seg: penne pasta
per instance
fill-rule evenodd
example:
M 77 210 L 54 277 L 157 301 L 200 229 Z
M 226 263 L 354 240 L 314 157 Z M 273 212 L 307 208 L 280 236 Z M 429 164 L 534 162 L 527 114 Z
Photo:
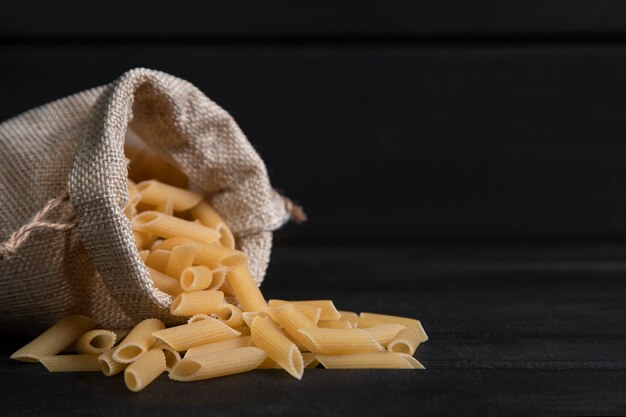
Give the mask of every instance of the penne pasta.
M 107 330 L 99 329 L 90 331 L 82 335 L 76 342 L 76 352 L 83 354 L 87 354 L 98 355 L 112 348 L 115 344 L 117 337 L 117 333 Z
M 144 261 L 147 266 L 156 270 L 162 273 L 165 273 L 165 269 L 167 265 L 170 253 L 170 250 L 156 249 L 152 249 L 149 254 L 147 259 Z M 157 243 L 153 244 L 153 248 L 159 244 Z
M 372 369 L 424 369 L 423 365 L 412 356 L 400 353 L 385 352 L 381 353 L 362 353 L 352 354 L 330 355 L 317 355 L 316 358 L 326 369 L 361 369 L 365 368 Z
M 162 201 L 162 202 L 155 206 L 154 211 L 158 212 L 171 216 L 174 214 L 174 210 L 173 203 L 171 199 L 172 198 L 167 198 Z
M 297 331 L 309 339 L 310 350 L 315 353 L 332 354 L 362 353 L 369 352 L 380 352 L 384 351 L 383 346 L 375 340 L 373 336 L 361 329 L 334 329 L 312 328 L 300 329 Z
M 339 320 L 341 317 L 341 315 L 336 308 L 331 300 L 318 300 L 296 301 L 289 301 L 273 299 L 268 302 L 269 307 L 277 307 L 286 303 L 290 303 L 296 306 L 307 306 L 321 309 L 320 320 Z
M 400 331 L 388 345 L 388 350 L 392 352 L 404 353 L 406 354 L 413 355 L 420 344 L 426 341 L 427 339 L 423 330 L 415 327 L 407 327 Z
M 314 323 L 291 303 L 283 304 L 278 307 L 269 307 L 266 311 L 273 321 L 282 327 L 282 328 L 299 347 L 303 347 L 307 350 L 312 350 L 316 346 L 306 337 L 297 331 L 300 329 L 305 329 L 315 327 Z
M 395 323 L 404 325 L 406 327 L 414 327 L 422 330 L 424 334 L 425 340 L 429 339 L 424 331 L 420 321 L 415 319 L 403 317 L 388 315 L 362 312 L 359 317 L 359 323 L 362 319 L 367 324 L 378 322 L 376 323 Z
M 341 320 L 347 320 L 352 321 L 356 319 L 358 319 L 358 314 L 354 312 L 348 311 L 343 311 L 339 310 Z
M 235 240 L 233 234 L 219 214 L 206 202 L 203 201 L 191 210 L 192 217 L 202 222 L 206 226 L 217 230 L 220 234 L 219 242 L 223 247 L 234 249 L 235 247 Z
M 162 350 L 165 357 L 166 369 L 170 373 L 173 368 L 181 359 L 180 353 L 173 348 L 167 345 L 163 345 L 158 347 Z
M 142 260 L 145 263 L 149 255 L 150 251 L 148 250 L 143 250 L 139 252 L 139 256 Z
M 220 236 L 218 232 L 214 230 L 177 217 L 165 215 L 165 214 L 153 211 L 147 211 L 138 215 L 133 218 L 133 224 L 135 229 L 164 238 L 171 238 L 181 236 L 185 236 L 200 242 L 208 243 L 212 243 L 218 240 Z
M 352 329 L 353 327 L 351 322 L 347 320 L 321 320 L 317 323 L 317 327 L 323 328 L 346 329 Z
M 160 330 L 154 332 L 153 335 L 178 351 L 184 351 L 199 345 L 231 339 L 240 336 L 240 332 L 234 330 L 217 320 L 209 317 L 208 319 Z
M 12 354 L 9 358 L 27 362 L 36 362 L 41 356 L 50 356 L 55 355 L 71 345 L 83 334 L 92 329 L 96 325 L 95 321 L 88 317 L 80 315 L 72 315 L 64 318 L 43 333 L 35 339 Z
M 264 351 L 255 347 L 241 347 L 229 350 L 213 352 L 191 357 L 186 357 L 177 364 L 169 375 L 171 379 L 185 382 L 202 380 L 250 371 L 256 368 L 266 359 L 267 355 Z
M 105 376 L 112 376 L 117 374 L 125 369 L 129 365 L 126 363 L 122 363 L 117 361 L 113 359 L 113 353 L 114 349 L 110 349 L 98 355 L 98 360 L 100 367 L 102 371 Z
M 178 295 L 173 301 L 170 308 L 171 314 L 175 316 L 192 316 L 196 314 L 207 314 L 216 313 L 224 301 L 224 294 L 220 291 L 207 291 L 184 292 Z
M 161 249 L 170 250 L 177 246 L 185 244 L 193 244 L 197 245 L 198 249 L 195 259 L 195 264 L 207 266 L 211 269 L 222 267 L 231 270 L 236 268 L 241 265 L 245 264 L 248 258 L 246 254 L 240 251 L 226 247 L 221 246 L 217 244 L 207 244 L 184 237 L 173 237 L 175 238 L 166 239 L 155 245 L 155 248 Z
M 227 273 L 227 281 L 241 304 L 242 311 L 248 312 L 261 311 L 268 307 L 267 303 L 261 292 L 248 269 L 246 265 L 243 265 Z
M 268 316 L 266 312 L 242 312 L 242 317 L 245 323 L 248 328 L 251 328 L 252 324 L 252 322 L 256 316 L 260 316 L 264 317 Z
M 237 307 L 231 304 L 226 303 L 219 307 L 217 314 L 217 318 L 225 324 L 232 328 L 236 329 L 245 325 L 245 323 L 243 319 L 241 310 Z
M 183 211 L 188 210 L 195 206 L 202 201 L 202 195 L 183 189 L 176 187 L 154 180 L 148 180 L 137 184 L 136 188 L 141 194 L 141 201 L 148 204 L 154 205 L 158 205 L 164 200 L 169 199 L 171 200 L 174 211 Z
M 162 349 L 158 348 L 152 348 L 140 358 L 128 366 L 124 372 L 124 380 L 128 389 L 134 392 L 137 392 L 143 389 L 157 378 L 162 373 L 166 370 L 166 359 Z
M 251 331 L 252 339 L 256 347 L 264 350 L 268 356 L 294 377 L 298 379 L 302 378 L 304 366 L 302 356 L 296 345 L 288 338 L 283 333 L 273 321 L 268 317 L 256 316 L 252 322 Z
M 252 338 L 249 336 L 243 336 L 218 342 L 206 344 L 194 347 L 188 349 L 185 355 L 185 358 L 188 358 L 201 355 L 203 354 L 233 349 L 243 347 L 253 346 Z
M 40 356 L 38 359 L 46 368 L 49 372 L 72 372 L 95 371 L 100 371 L 100 366 L 97 355 L 85 354 L 80 354 L 76 355 L 66 355 Z
M 387 346 L 401 330 L 405 328 L 403 325 L 399 324 L 391 323 L 387 323 L 365 329 L 363 330 L 373 336 L 375 340 L 384 346 Z
M 196 314 L 194 315 L 188 319 L 187 323 L 192 323 L 197 321 L 204 320 L 209 318 L 213 318 L 209 315 L 207 314 Z
M 305 369 L 308 368 L 314 368 L 320 363 L 316 358 L 316 354 L 309 352 L 302 352 L 303 365 Z M 257 369 L 284 369 L 280 365 L 270 358 L 268 357 L 259 365 Z
M 165 275 L 179 279 L 183 271 L 192 265 L 198 249 L 197 245 L 193 244 L 182 244 L 172 248 L 169 255 L 165 270 Z
M 213 275 L 210 269 L 205 266 L 191 266 L 184 269 L 180 276 L 180 285 L 184 291 L 198 291 L 207 289 L 212 284 Z
M 148 267 L 147 268 L 150 275 L 154 286 L 163 292 L 172 296 L 177 296 L 183 292 L 181 287 L 179 281 L 171 277 L 152 268 Z
M 154 319 L 147 319 L 136 325 L 126 337 L 115 349 L 112 356 L 115 361 L 123 363 L 131 363 L 137 360 L 143 355 L 154 345 L 155 339 L 152 335 L 153 332 L 163 329 L 164 325 L 160 320 Z

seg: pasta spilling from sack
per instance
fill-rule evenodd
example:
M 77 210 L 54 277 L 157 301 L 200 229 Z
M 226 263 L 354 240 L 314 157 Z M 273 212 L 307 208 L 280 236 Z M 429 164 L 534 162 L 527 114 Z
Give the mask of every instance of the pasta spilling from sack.
M 102 371 L 107 377 L 123 372 L 126 386 L 133 392 L 142 390 L 164 372 L 174 381 L 196 381 L 260 369 L 282 369 L 295 378 L 301 379 L 305 369 L 320 366 L 329 369 L 363 368 L 424 369 L 413 356 L 420 344 L 429 340 L 419 320 L 408 318 L 363 312 L 339 311 L 331 300 L 266 300 L 247 267 L 247 255 L 236 248 L 234 237 L 223 219 L 200 194 L 154 180 L 143 181 L 137 184 L 128 180 L 129 201 L 124 211 L 133 226 L 137 249 L 157 289 L 172 296 L 171 315 L 186 318 L 187 323 L 167 328 L 159 319 L 146 319 L 131 329 L 100 329 L 94 319 L 79 315 L 66 317 L 34 340 L 13 354 L 12 359 L 43 364 L 50 371 Z

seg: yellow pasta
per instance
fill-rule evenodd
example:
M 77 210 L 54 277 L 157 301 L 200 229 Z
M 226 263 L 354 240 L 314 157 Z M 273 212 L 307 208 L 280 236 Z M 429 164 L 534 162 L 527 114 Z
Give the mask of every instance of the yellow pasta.
M 182 359 L 180 353 L 173 348 L 167 345 L 163 345 L 158 347 L 162 350 L 165 357 L 166 367 L 166 371 L 171 371 L 176 364 Z
M 213 277 L 211 270 L 205 266 L 191 266 L 183 270 L 180 276 L 180 285 L 184 291 L 198 291 L 206 289 L 211 285 Z
M 128 389 L 134 392 L 137 392 L 143 389 L 154 380 L 162 373 L 166 370 L 166 360 L 165 355 L 160 348 L 152 348 L 141 357 L 126 368 L 124 372 L 124 380 Z
M 243 319 L 241 310 L 237 307 L 231 304 L 226 303 L 218 308 L 217 315 L 218 319 L 232 328 L 238 328 L 246 325 Z
M 219 241 L 222 246 L 233 249 L 235 248 L 235 240 L 233 234 L 219 214 L 206 202 L 203 201 L 196 206 L 191 210 L 191 214 L 194 218 L 199 220 L 206 226 L 215 229 L 220 233 L 220 237 Z
M 281 300 L 269 300 L 268 306 L 272 307 L 276 307 L 288 303 L 292 304 L 300 311 L 310 319 L 316 326 L 319 321 L 321 316 L 321 308 L 309 305 L 303 304 L 293 303 Z
M 171 199 L 174 211 L 183 211 L 188 210 L 200 203 L 202 199 L 202 195 L 183 189 L 176 187 L 154 180 L 148 180 L 137 184 L 136 188 L 141 194 L 141 201 L 148 204 L 154 205 L 158 205 L 164 200 Z
M 72 315 L 64 318 L 43 333 L 35 339 L 12 354 L 9 358 L 27 362 L 36 362 L 40 356 L 50 356 L 55 355 L 71 345 L 83 334 L 92 329 L 96 325 L 95 321 L 88 317 L 79 315 Z
M 362 353 L 334 355 L 316 355 L 317 360 L 327 369 L 361 369 L 365 368 L 370 369 L 424 369 L 423 365 L 412 356 L 400 353 L 385 352 L 383 353 Z
M 153 282 L 154 286 L 163 292 L 168 294 L 172 296 L 176 296 L 182 293 L 183 291 L 180 285 L 179 281 L 165 274 L 160 272 L 153 268 L 147 267 Z
M 405 328 L 403 325 L 394 323 L 387 323 L 368 328 L 363 330 L 373 336 L 381 345 L 386 346 L 392 341 L 401 330 Z
M 167 198 L 164 200 L 160 202 L 154 209 L 154 211 L 158 211 L 160 213 L 166 214 L 170 216 L 174 215 L 174 203 L 173 203 L 171 198 Z
M 343 320 L 353 321 L 357 319 L 358 319 L 358 314 L 354 312 L 349 311 L 345 311 L 339 310 L 340 315 L 340 319 Z
M 224 293 L 227 269 L 223 267 L 219 267 L 211 270 L 212 277 L 212 281 L 208 289 L 211 290 L 222 290 Z M 232 290 L 231 293 L 232 295 Z
M 413 327 L 407 327 L 399 332 L 388 345 L 388 351 L 402 353 L 413 355 L 420 344 L 426 341 L 425 334 L 422 329 L 420 329 Z
M 170 346 L 180 352 L 199 345 L 235 338 L 240 336 L 240 332 L 236 331 L 218 320 L 211 318 L 198 321 L 153 332 L 154 337 L 160 339 Z
M 76 342 L 76 349 L 78 353 L 97 355 L 113 347 L 117 338 L 117 334 L 112 331 L 100 329 L 90 331 L 82 335 Z
M 270 318 L 266 317 L 256 316 L 252 322 L 251 331 L 252 339 L 256 347 L 264 350 L 270 358 L 277 363 L 291 375 L 298 379 L 302 378 L 304 366 L 302 356 L 298 348 L 273 322 Z
M 216 313 L 224 301 L 224 294 L 220 291 L 207 291 L 184 292 L 178 295 L 173 301 L 170 308 L 171 314 L 177 316 L 192 316 L 196 314 L 207 314 Z
M 123 363 L 131 363 L 138 359 L 148 351 L 153 346 L 155 339 L 152 335 L 153 332 L 163 329 L 165 326 L 160 320 L 154 319 L 148 319 L 137 324 L 120 344 L 115 349 L 112 356 L 114 360 Z
M 98 360 L 100 367 L 102 371 L 105 376 L 112 376 L 117 374 L 125 369 L 128 365 L 128 363 L 122 363 L 117 361 L 113 359 L 113 353 L 114 349 L 110 349 L 98 355 Z
M 169 250 L 158 249 L 154 248 L 150 252 L 147 259 L 145 261 L 146 266 L 154 269 L 160 272 L 165 273 L 165 269 L 167 265 L 170 253 Z
M 290 303 L 296 306 L 307 306 L 321 309 L 320 320 L 339 320 L 341 317 L 341 315 L 336 308 L 331 300 L 317 300 L 295 301 L 289 301 L 273 299 L 268 302 L 269 307 L 276 307 L 286 303 Z
M 248 258 L 246 254 L 240 251 L 215 244 L 208 244 L 185 237 L 176 237 L 172 238 L 166 239 L 154 245 L 155 249 L 161 249 L 170 250 L 177 246 L 185 244 L 195 244 L 198 248 L 195 259 L 195 264 L 200 265 L 204 265 L 212 269 L 223 267 L 229 270 L 234 269 L 241 265 L 245 264 Z
M 97 355 L 85 354 L 80 354 L 76 355 L 66 355 L 40 356 L 38 359 L 46 368 L 49 372 L 72 372 L 95 371 L 100 371 L 100 366 Z
M 316 358 L 316 354 L 309 352 L 302 352 L 303 366 L 305 368 L 314 368 L 320 363 Z M 268 357 L 259 365 L 257 369 L 284 369 L 280 365 L 270 358 Z
M 192 265 L 198 249 L 197 245 L 191 244 L 182 244 L 184 245 L 179 245 L 172 248 L 169 255 L 165 270 L 165 274 L 174 278 L 179 279 L 183 271 Z
M 281 326 L 296 343 L 299 347 L 302 346 L 308 350 L 312 350 L 314 346 L 309 339 L 297 331 L 300 329 L 305 329 L 315 327 L 314 323 L 291 303 L 287 303 L 276 307 L 268 308 L 266 311 L 274 322 Z
M 264 361 L 267 356 L 266 352 L 255 347 L 242 347 L 224 351 L 219 351 L 182 359 L 173 369 L 168 376 L 173 380 L 186 382 L 202 380 L 250 371 L 256 368 Z
M 316 327 L 325 328 L 345 329 L 349 329 L 353 328 L 352 324 L 350 321 L 346 320 L 319 320 Z
M 235 295 L 238 299 L 242 307 L 242 311 L 248 312 L 261 311 L 268 307 L 267 303 L 261 292 L 249 271 L 247 266 L 243 265 L 227 273 L 227 281 L 231 287 Z
M 180 236 L 184 236 L 205 243 L 212 243 L 218 240 L 220 236 L 218 232 L 214 230 L 198 224 L 172 216 L 165 215 L 165 214 L 153 211 L 147 211 L 138 215 L 133 218 L 133 224 L 135 229 L 164 238 L 171 238 Z
M 206 344 L 190 348 L 185 354 L 185 358 L 188 358 L 214 352 L 234 349 L 236 348 L 252 346 L 253 344 L 251 336 L 243 336 L 218 342 Z
M 300 329 L 297 331 L 306 337 L 310 340 L 311 351 L 316 353 L 331 354 L 363 353 L 368 352 L 380 352 L 384 351 L 383 346 L 375 340 L 373 336 L 360 329 L 334 329 L 312 328 Z
M 187 323 L 192 323 L 197 321 L 204 320 L 209 318 L 213 318 L 210 315 L 206 314 L 195 314 L 188 319 Z
M 260 316 L 264 317 L 268 316 L 266 312 L 242 312 L 242 317 L 247 327 L 251 328 L 252 324 L 252 322 L 256 316 Z
M 423 330 L 423 328 L 420 321 L 415 319 L 403 317 L 388 315 L 363 312 L 359 315 L 359 319 L 369 323 L 377 322 L 380 323 L 384 322 L 389 323 L 395 323 L 404 325 L 406 327 L 413 327 L 418 328 Z M 424 331 L 424 335 L 428 341 L 428 338 Z

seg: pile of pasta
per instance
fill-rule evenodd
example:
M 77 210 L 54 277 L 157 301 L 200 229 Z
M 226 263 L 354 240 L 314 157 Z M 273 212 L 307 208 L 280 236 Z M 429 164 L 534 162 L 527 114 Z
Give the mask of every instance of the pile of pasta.
M 82 315 L 68 316 L 12 355 L 12 359 L 43 364 L 50 371 L 102 371 L 107 377 L 123 372 L 126 386 L 132 391 L 140 391 L 165 371 L 174 381 L 196 381 L 260 369 L 283 369 L 295 378 L 301 379 L 305 368 L 314 368 L 320 364 L 325 368 L 375 368 L 424 369 L 413 356 L 419 345 L 429 339 L 420 323 L 415 319 L 363 312 L 339 311 L 330 300 L 289 301 L 274 299 L 267 301 L 248 270 L 246 254 L 237 249 L 233 235 L 223 219 L 200 194 L 155 180 L 146 180 L 136 184 L 129 180 L 129 202 L 124 211 L 133 225 L 136 245 L 156 288 L 172 296 L 171 313 L 187 323 L 167 328 L 159 319 L 146 319 L 130 330 L 98 329 L 96 320 Z

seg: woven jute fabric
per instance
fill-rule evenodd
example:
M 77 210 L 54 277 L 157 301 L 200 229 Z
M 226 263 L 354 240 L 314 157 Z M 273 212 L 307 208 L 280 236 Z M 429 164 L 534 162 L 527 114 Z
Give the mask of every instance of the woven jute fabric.
M 85 91 L 29 111 L 0 124 L 0 232 L 4 239 L 32 218 L 51 199 L 65 192 L 69 193 L 69 202 L 55 210 L 50 221 L 62 221 L 71 214 L 78 225 L 66 231 L 35 230 L 12 258 L 0 260 L 0 327 L 6 330 L 39 331 L 68 314 L 79 313 L 90 315 L 105 327 L 127 327 L 145 318 L 154 317 L 169 323 L 180 322 L 169 314 L 170 297 L 155 288 L 135 247 L 131 224 L 122 211 L 127 199 L 127 163 L 124 153 L 125 136 L 129 127 L 155 152 L 166 158 L 187 175 L 196 188 L 203 190 L 231 228 L 241 249 L 250 255 L 249 267 L 260 285 L 265 273 L 272 244 L 272 231 L 281 226 L 289 216 L 281 197 L 271 186 L 265 165 L 231 116 L 190 83 L 161 72 L 141 68 L 128 71 L 109 85 Z

